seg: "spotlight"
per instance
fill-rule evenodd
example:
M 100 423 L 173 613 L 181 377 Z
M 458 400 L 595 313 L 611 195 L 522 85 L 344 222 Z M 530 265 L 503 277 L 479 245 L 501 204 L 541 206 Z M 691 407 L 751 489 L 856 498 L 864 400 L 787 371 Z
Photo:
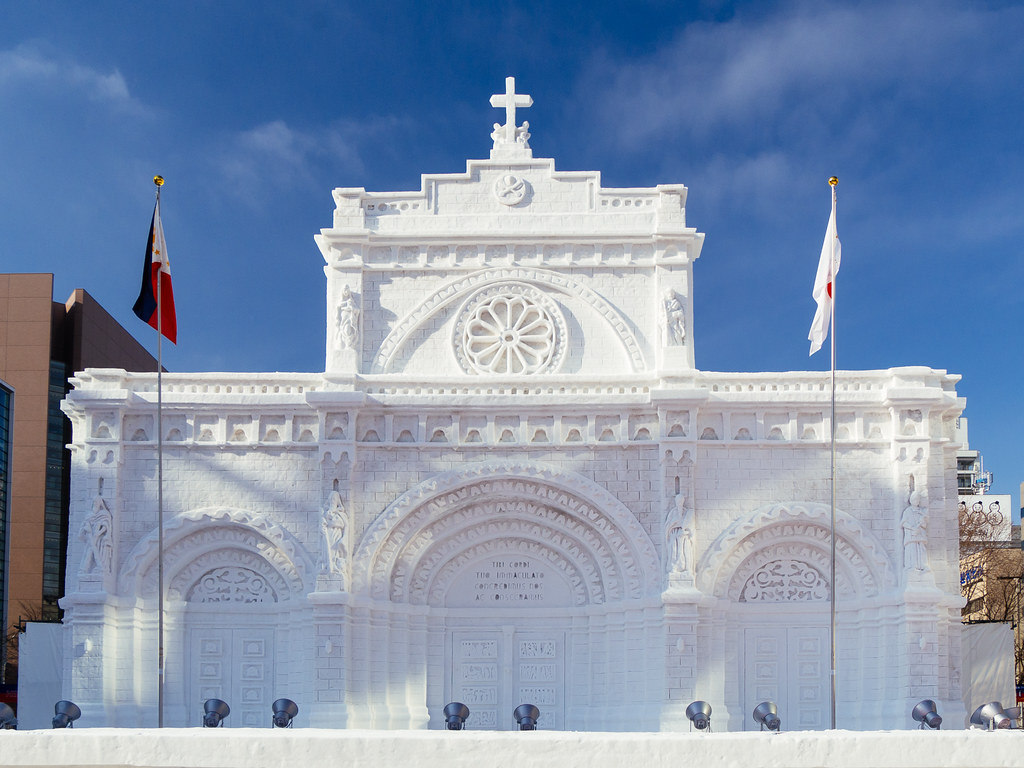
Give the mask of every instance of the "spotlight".
M 220 726 L 222 722 L 230 713 L 230 709 L 227 703 L 218 699 L 209 699 L 204 702 L 204 710 L 203 727 L 214 728 Z
M 72 723 L 80 717 L 82 713 L 79 707 L 70 701 L 62 700 L 56 703 L 54 708 L 55 712 L 55 716 L 52 720 L 52 728 L 56 729 L 73 727 Z
M 466 705 L 460 702 L 451 702 L 445 706 L 443 712 L 446 719 L 446 728 L 449 730 L 460 730 L 464 729 L 464 725 L 470 714 L 470 711 Z
M 8 729 L 17 729 L 17 720 L 13 709 L 5 703 L 0 703 L 0 729 L 8 730 Z
M 781 721 L 778 715 L 778 709 L 774 702 L 769 701 L 765 701 L 756 706 L 753 712 L 753 719 L 758 722 L 762 731 L 766 728 L 770 731 L 780 731 L 781 727 Z
M 273 727 L 284 728 L 292 727 L 292 720 L 298 713 L 298 707 L 294 702 L 286 698 L 282 698 L 273 702 L 272 707 L 273 716 L 272 721 Z
M 698 700 L 691 703 L 687 708 L 685 713 L 687 717 L 691 722 L 691 731 L 694 726 L 699 730 L 708 730 L 710 733 L 710 721 L 712 710 L 711 706 L 707 702 Z
M 922 700 L 913 709 L 911 714 L 914 720 L 921 723 L 920 729 L 928 728 L 938 730 L 942 722 L 942 718 L 938 715 L 935 702 L 931 700 Z
M 1004 712 L 1001 703 L 994 701 L 977 708 L 970 718 L 970 723 L 981 727 L 988 730 L 1003 729 L 1007 729 L 1011 727 L 1011 720 Z
M 536 724 L 540 716 L 540 712 L 538 708 L 531 704 L 522 704 L 515 709 L 513 715 L 519 726 L 519 730 L 524 731 L 531 731 L 537 729 Z

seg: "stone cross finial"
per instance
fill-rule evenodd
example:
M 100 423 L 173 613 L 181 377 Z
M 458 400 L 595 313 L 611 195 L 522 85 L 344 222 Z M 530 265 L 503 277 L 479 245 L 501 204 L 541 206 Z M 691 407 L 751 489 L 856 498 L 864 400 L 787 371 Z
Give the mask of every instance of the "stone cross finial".
M 505 107 L 506 113 L 506 120 L 505 125 L 501 127 L 504 133 L 503 142 L 511 144 L 516 143 L 516 107 L 526 108 L 532 106 L 533 102 L 531 95 L 515 94 L 515 77 L 506 77 L 506 90 L 504 94 L 495 94 L 490 97 L 490 105 L 495 108 Z

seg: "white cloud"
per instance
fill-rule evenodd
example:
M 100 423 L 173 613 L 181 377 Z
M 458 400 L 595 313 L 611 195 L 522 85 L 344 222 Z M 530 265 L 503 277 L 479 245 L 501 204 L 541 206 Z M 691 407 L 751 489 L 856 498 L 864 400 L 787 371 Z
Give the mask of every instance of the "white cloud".
M 599 123 L 613 128 L 615 143 L 625 147 L 642 147 L 651 137 L 670 133 L 702 140 L 717 138 L 717 132 L 738 130 L 749 135 L 752 121 L 786 123 L 787 113 L 797 105 L 810 106 L 822 121 L 833 121 L 869 94 L 883 100 L 913 101 L 922 92 L 944 82 L 953 92 L 967 87 L 984 87 L 986 73 L 972 54 L 989 59 L 1006 42 L 1009 55 L 1020 56 L 1020 46 L 1011 32 L 1024 24 L 1024 8 L 985 10 L 948 2 L 935 4 L 873 3 L 840 6 L 816 3 L 782 7 L 787 10 L 768 17 L 738 15 L 725 23 L 691 23 L 659 50 L 641 60 L 618 60 L 606 54 L 595 59 L 580 93 L 598 93 Z
M 0 86 L 12 86 L 27 85 L 37 90 L 48 89 L 53 91 L 77 93 L 94 102 L 103 103 L 119 109 L 142 113 L 148 111 L 140 102 L 132 97 L 125 79 L 117 69 L 104 73 L 85 65 L 45 54 L 30 45 L 23 45 L 0 52 Z
M 330 125 L 313 127 L 305 130 L 297 129 L 280 119 L 271 121 L 228 137 L 225 147 L 216 161 L 231 188 L 236 190 L 240 196 L 254 202 L 264 198 L 262 190 L 290 188 L 317 182 L 317 173 L 325 169 L 358 176 L 363 170 L 362 147 L 378 142 L 384 142 L 386 136 L 393 135 L 402 123 L 395 118 L 378 118 L 362 122 L 338 121 Z

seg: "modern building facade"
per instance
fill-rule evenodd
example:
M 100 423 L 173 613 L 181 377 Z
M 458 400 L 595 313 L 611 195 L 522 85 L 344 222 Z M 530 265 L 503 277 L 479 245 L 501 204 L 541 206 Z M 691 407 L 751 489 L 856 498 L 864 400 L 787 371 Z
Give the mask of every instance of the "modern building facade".
M 993 482 L 992 473 L 985 470 L 982 454 L 977 450 L 971 448 L 969 444 L 968 420 L 965 416 L 957 419 L 956 438 L 961 443 L 961 447 L 957 454 L 957 484 L 959 496 L 981 495 L 986 494 Z M 1009 514 L 1009 506 L 1003 511 Z
M 137 370 L 155 370 L 155 359 L 84 290 L 75 290 L 65 303 L 52 301 L 53 278 L 52 274 L 0 274 L 0 537 L 0 584 L 2 588 L 4 637 L 22 620 L 56 621 L 60 616 L 58 600 L 63 595 L 68 534 L 69 458 L 70 425 L 60 408 L 73 372 L 89 367 L 115 365 Z M 3 683 L 16 683 L 15 657 L 4 644 Z
M 836 601 L 837 709 L 844 728 L 914 727 L 907 713 L 920 699 L 934 699 L 950 723 L 962 721 L 954 420 L 963 411 L 953 374 L 921 367 L 838 373 L 835 415 L 840 468 L 832 539 L 829 478 L 831 421 L 829 374 L 813 372 L 733 374 L 695 368 L 694 271 L 705 237 L 686 222 L 686 186 L 605 189 L 598 173 L 557 171 L 553 160 L 533 158 L 527 123 L 517 124 L 514 112 L 530 103 L 511 84 L 491 101 L 506 108 L 505 125 L 494 124 L 490 158 L 469 161 L 465 172 L 424 176 L 419 191 L 381 193 L 335 188 L 333 222 L 315 238 L 325 263 L 327 322 L 323 374 L 172 374 L 164 377 L 162 418 L 158 423 L 156 375 L 94 369 L 78 374 L 64 407 L 73 422 L 71 526 L 65 620 L 65 687 L 90 724 L 151 725 L 157 723 L 158 606 L 165 608 L 165 724 L 197 724 L 209 697 L 229 702 L 228 726 L 266 726 L 271 701 L 284 696 L 299 703 L 298 726 L 443 729 L 446 702 L 464 702 L 473 729 L 511 729 L 516 705 L 536 704 L 542 728 L 573 730 L 687 730 L 686 707 L 697 698 L 713 705 L 716 730 L 758 729 L 749 713 L 763 699 L 777 701 L 786 730 L 830 727 L 830 601 Z M 158 527 L 157 455 L 163 445 L 163 528 Z

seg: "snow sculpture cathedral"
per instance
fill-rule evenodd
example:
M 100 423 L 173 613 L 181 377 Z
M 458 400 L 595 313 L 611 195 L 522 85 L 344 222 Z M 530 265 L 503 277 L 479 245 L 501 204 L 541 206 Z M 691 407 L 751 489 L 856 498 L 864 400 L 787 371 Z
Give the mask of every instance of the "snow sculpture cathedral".
M 517 704 L 538 706 L 541 728 L 575 730 L 686 730 L 685 707 L 696 698 L 712 703 L 716 730 L 756 729 L 749 712 L 760 700 L 773 699 L 788 729 L 829 727 L 829 600 L 836 597 L 839 717 L 844 728 L 894 727 L 920 698 L 934 698 L 951 723 L 962 717 L 954 425 L 962 407 L 952 374 L 921 367 L 838 373 L 837 438 L 843 471 L 837 494 L 835 584 L 830 579 L 829 379 L 822 373 L 713 374 L 694 369 L 693 271 L 704 237 L 685 222 L 686 187 L 603 189 L 598 173 L 556 171 L 553 160 L 533 158 L 527 122 L 517 125 L 516 110 L 532 103 L 512 82 L 490 102 L 507 110 L 505 124 L 495 124 L 490 159 L 469 161 L 465 173 L 424 176 L 420 191 L 387 194 L 336 188 L 333 224 L 316 237 L 327 277 L 326 371 L 322 374 L 171 374 L 164 377 L 163 414 L 166 724 L 197 725 L 207 697 L 231 704 L 227 726 L 266 726 L 272 700 L 285 696 L 299 703 L 299 727 L 441 728 L 447 701 L 467 703 L 474 729 L 511 729 Z M 157 399 L 155 374 L 92 369 L 79 374 L 64 407 L 73 422 L 73 493 L 65 620 L 65 693 L 83 708 L 82 724 L 154 725 L 157 721 Z

